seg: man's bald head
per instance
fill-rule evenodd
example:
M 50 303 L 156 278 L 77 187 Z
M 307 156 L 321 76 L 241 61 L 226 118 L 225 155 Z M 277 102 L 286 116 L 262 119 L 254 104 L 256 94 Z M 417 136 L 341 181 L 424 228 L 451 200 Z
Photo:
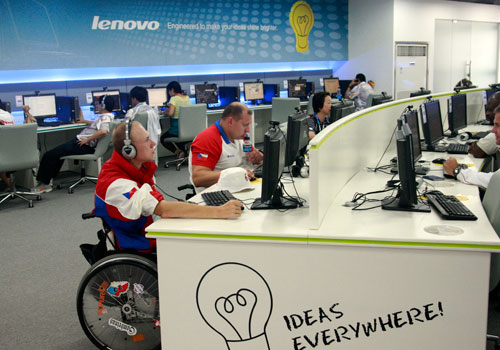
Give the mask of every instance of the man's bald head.
M 495 109 L 500 106 L 500 91 L 497 92 L 491 96 L 487 102 L 485 109 L 486 113 L 486 118 L 491 122 L 493 122 L 495 115 Z

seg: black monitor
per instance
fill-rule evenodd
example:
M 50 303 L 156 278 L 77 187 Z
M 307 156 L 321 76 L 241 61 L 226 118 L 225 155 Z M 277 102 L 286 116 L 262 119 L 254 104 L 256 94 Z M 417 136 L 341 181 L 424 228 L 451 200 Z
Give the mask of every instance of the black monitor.
M 148 94 L 148 98 L 147 102 L 149 106 L 156 107 L 164 107 L 168 99 L 167 94 L 166 87 L 152 87 L 146 89 Z
M 330 94 L 331 95 L 337 95 L 340 87 L 339 77 L 331 77 L 329 78 L 323 78 L 324 87 L 324 91 Z
M 466 94 L 457 94 L 451 96 L 448 100 L 448 117 L 449 129 L 451 132 L 451 136 L 457 136 L 459 130 L 467 126 L 467 111 Z
M 345 96 L 347 90 L 351 82 L 351 80 L 339 80 L 340 87 L 341 91 L 341 95 L 344 96 Z
M 409 127 L 412 135 L 413 157 L 414 162 L 418 161 L 422 157 L 422 152 L 420 142 L 420 135 L 418 117 L 418 112 L 415 108 L 415 110 L 411 110 L 407 112 L 404 116 L 404 121 Z
M 307 81 L 303 79 L 299 79 L 295 80 L 288 80 L 288 97 L 290 98 L 292 97 L 299 98 L 303 100 L 307 100 L 308 95 L 307 92 Z
M 418 202 L 417 189 L 415 178 L 414 158 L 412 136 L 409 125 L 405 123 L 403 117 L 398 120 L 398 128 L 396 132 L 397 157 L 398 161 L 398 170 L 400 182 L 400 185 L 397 196 L 382 201 L 382 209 L 390 210 L 424 212 L 430 212 L 430 207 L 426 204 Z
M 126 93 L 120 92 L 120 99 L 121 111 L 119 112 L 123 112 L 126 113 L 131 107 L 132 109 L 132 103 L 131 98 L 129 93 Z
M 266 104 L 272 104 L 272 101 L 273 97 L 280 97 L 280 85 L 278 84 L 264 84 L 264 98 L 263 103 Z
M 491 96 L 495 94 L 495 93 L 499 91 L 500 90 L 493 89 L 489 89 L 485 91 L 486 97 L 486 103 L 489 100 Z
M 355 106 L 353 101 L 349 100 L 341 100 L 341 102 L 332 104 L 331 110 L 330 113 L 330 123 L 332 123 L 350 114 L 355 112 Z
M 287 167 L 292 165 L 298 157 L 300 157 L 304 154 L 309 141 L 309 128 L 308 119 L 309 117 L 305 111 L 299 111 L 294 114 L 288 117 L 286 139 L 286 149 L 285 166 Z
M 66 96 L 56 96 L 57 117 L 59 121 L 64 124 L 68 124 L 76 122 L 77 119 L 79 119 L 79 101 L 78 97 Z
M 307 97 L 313 95 L 315 91 L 315 83 L 313 82 L 306 82 L 306 95 L 307 95 L 305 99 L 303 100 L 307 100 Z
M 444 138 L 441 115 L 440 105 L 439 100 L 436 100 L 425 103 L 420 106 L 421 123 L 425 141 L 427 146 L 427 150 L 431 151 L 434 150 L 434 145 L 439 141 Z
M 57 115 L 56 96 L 54 92 L 50 94 L 28 95 L 22 95 L 23 101 L 23 105 L 29 106 L 31 115 L 36 118 L 38 124 L 42 124 L 47 118 L 47 121 L 57 121 Z
M 370 106 L 368 106 L 366 107 L 374 106 L 389 102 L 393 101 L 393 99 L 391 95 L 387 95 L 387 93 L 383 92 L 380 94 L 372 95 L 372 101 Z
M 220 107 L 225 107 L 232 103 L 232 102 L 236 102 L 240 101 L 240 91 L 239 87 L 235 87 L 223 86 L 225 87 L 220 86 L 222 87 L 218 87 L 218 92 L 220 103 Z
M 195 91 L 196 103 L 199 104 L 217 104 L 218 102 L 218 94 L 217 85 L 215 84 L 199 84 L 195 85 Z
M 5 111 L 10 113 L 11 111 L 11 106 L 10 102 L 4 101 L 5 102 L 0 102 L 0 109 L 4 110 Z
M 415 97 L 420 96 L 427 95 L 431 94 L 431 91 L 423 88 L 422 86 L 418 91 L 416 91 L 410 92 L 410 97 Z
M 285 164 L 286 142 L 284 133 L 280 130 L 278 122 L 270 122 L 273 124 L 265 134 L 264 139 L 264 155 L 262 177 L 262 182 L 261 197 L 255 200 L 250 209 L 292 209 L 297 207 L 297 202 L 283 198 L 283 192 L 281 187 L 280 180 Z
M 121 112 L 122 110 L 120 92 L 117 88 L 112 90 L 92 91 L 91 94 L 92 92 L 93 105 L 95 105 L 99 102 L 99 98 L 104 95 L 108 96 L 106 98 L 110 97 L 113 99 L 114 105 L 115 106 L 112 112 Z
M 264 98 L 264 86 L 263 82 L 244 82 L 244 98 L 246 101 L 253 102 L 257 105 L 257 101 L 265 99 Z

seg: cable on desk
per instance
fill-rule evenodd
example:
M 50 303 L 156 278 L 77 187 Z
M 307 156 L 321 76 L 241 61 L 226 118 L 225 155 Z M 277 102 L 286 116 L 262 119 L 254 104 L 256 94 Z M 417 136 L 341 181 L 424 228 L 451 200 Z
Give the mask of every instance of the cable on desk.
M 175 197 L 169 194 L 160 187 L 158 183 L 155 183 L 155 185 L 164 195 L 176 200 L 180 202 L 185 202 L 185 200 Z
M 365 193 L 361 193 L 357 192 L 354 195 L 352 200 L 350 201 L 355 203 L 359 201 L 359 199 L 363 201 L 352 208 L 353 212 L 355 210 L 359 211 L 364 210 L 369 210 L 381 207 L 383 205 L 381 204 L 375 206 L 367 208 L 361 208 L 359 207 L 368 202 L 370 203 L 375 202 L 381 202 L 388 199 L 393 198 L 394 200 L 398 197 L 397 196 L 393 196 L 392 194 L 381 199 L 372 199 L 368 198 L 368 195 L 388 192 L 392 192 L 396 191 L 399 187 L 400 186 L 397 187 L 387 188 L 383 190 L 369 192 Z

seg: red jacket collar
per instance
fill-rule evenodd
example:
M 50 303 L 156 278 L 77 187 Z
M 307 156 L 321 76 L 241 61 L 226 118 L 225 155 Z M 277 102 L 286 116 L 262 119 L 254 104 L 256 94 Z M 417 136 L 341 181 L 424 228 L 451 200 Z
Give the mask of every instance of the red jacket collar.
M 111 159 L 111 163 L 112 162 L 122 169 L 131 179 L 139 183 L 149 183 L 152 187 L 154 184 L 153 177 L 156 170 L 157 166 L 154 162 L 150 162 L 144 163 L 140 169 L 138 169 L 134 166 L 120 154 L 114 149 Z

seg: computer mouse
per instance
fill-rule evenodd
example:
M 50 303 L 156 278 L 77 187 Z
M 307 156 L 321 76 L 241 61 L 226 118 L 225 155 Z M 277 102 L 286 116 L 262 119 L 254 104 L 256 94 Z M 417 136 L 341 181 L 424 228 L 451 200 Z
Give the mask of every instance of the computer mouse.
M 437 164 L 442 164 L 446 162 L 446 159 L 442 158 L 437 158 L 433 160 L 432 159 L 432 163 Z

